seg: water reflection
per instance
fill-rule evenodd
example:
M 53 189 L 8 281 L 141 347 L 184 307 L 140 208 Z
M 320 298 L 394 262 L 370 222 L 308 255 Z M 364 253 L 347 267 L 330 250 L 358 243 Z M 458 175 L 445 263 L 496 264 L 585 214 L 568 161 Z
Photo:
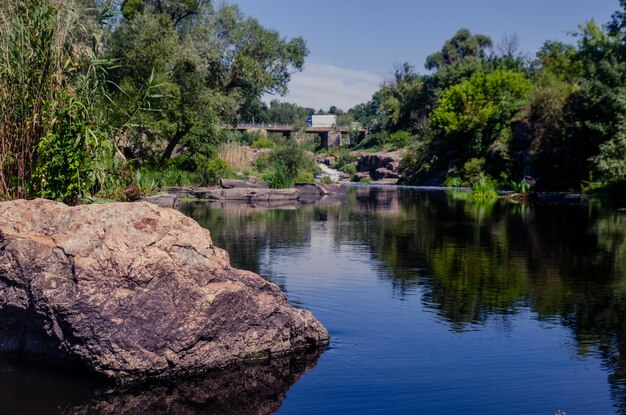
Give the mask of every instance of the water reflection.
M 626 414 L 626 212 L 604 210 L 596 206 L 533 206 L 498 203 L 486 204 L 469 203 L 442 192 L 419 192 L 409 189 L 385 188 L 358 188 L 349 193 L 347 203 L 331 206 L 303 206 L 296 210 L 259 210 L 242 207 L 215 211 L 198 205 L 180 208 L 211 230 L 217 243 L 231 252 L 234 265 L 261 273 L 285 288 L 284 278 L 262 269 L 263 260 L 273 248 L 297 249 L 311 244 L 311 223 L 322 224 L 331 231 L 336 244 L 356 244 L 366 246 L 371 259 L 379 268 L 378 277 L 389 282 L 393 295 L 399 298 L 419 292 L 424 305 L 433 311 L 453 331 L 479 330 L 489 320 L 497 320 L 501 330 L 509 330 L 508 320 L 524 309 L 530 309 L 538 320 L 568 327 L 579 356 L 599 356 L 610 371 L 609 381 L 615 404 Z
M 155 383 L 138 387 L 112 387 L 102 382 L 74 373 L 64 374 L 52 369 L 47 370 L 40 367 L 4 361 L 0 361 L 0 396 L 2 400 L 2 413 L 19 414 L 227 414 L 268 414 L 276 412 L 280 407 L 289 389 L 306 371 L 314 366 L 319 358 L 321 350 L 304 354 L 273 358 L 270 362 L 263 364 L 238 366 L 210 372 L 201 377 L 171 382 Z

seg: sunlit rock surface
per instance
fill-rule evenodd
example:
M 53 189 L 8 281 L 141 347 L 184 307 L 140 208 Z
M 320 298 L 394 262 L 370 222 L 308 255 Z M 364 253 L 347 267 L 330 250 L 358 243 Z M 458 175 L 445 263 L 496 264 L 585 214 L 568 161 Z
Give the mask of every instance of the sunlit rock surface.
M 227 253 L 213 245 L 209 232 L 181 213 L 146 203 L 120 203 L 71 207 L 55 202 L 39 199 L 31 201 L 22 200 L 0 203 L 0 322 L 0 352 L 50 360 L 60 363 L 79 366 L 121 382 L 185 374 L 193 374 L 231 363 L 271 357 L 326 343 L 329 337 L 327 331 L 309 312 L 292 307 L 279 288 L 253 273 L 231 268 Z

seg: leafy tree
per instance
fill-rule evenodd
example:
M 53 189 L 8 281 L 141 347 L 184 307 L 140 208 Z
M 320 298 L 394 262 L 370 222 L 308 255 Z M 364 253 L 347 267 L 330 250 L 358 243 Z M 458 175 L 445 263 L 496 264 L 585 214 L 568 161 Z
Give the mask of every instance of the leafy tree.
M 446 66 L 455 64 L 464 60 L 471 61 L 482 60 L 486 58 L 486 49 L 493 46 L 492 40 L 487 36 L 479 34 L 474 35 L 467 29 L 460 29 L 452 38 L 446 41 L 440 51 L 428 56 L 426 60 L 425 67 L 430 70 L 437 69 L 441 69 Z
M 228 5 L 213 9 L 209 1 L 145 1 L 124 2 L 122 8 L 126 6 L 125 17 L 115 31 L 110 54 L 125 66 L 119 73 L 117 83 L 130 93 L 120 95 L 120 100 L 136 95 L 150 85 L 159 85 L 159 94 L 153 94 L 143 107 L 135 130 L 129 133 L 136 143 L 141 143 L 144 151 L 155 153 L 160 148 L 165 148 L 158 159 L 163 163 L 170 158 L 175 148 L 180 145 L 192 152 L 210 152 L 214 128 L 218 125 L 220 119 L 231 121 L 261 113 L 260 97 L 266 93 L 285 94 L 292 73 L 302 69 L 307 51 L 303 38 L 283 39 L 276 31 L 265 29 L 255 20 L 244 16 L 236 6 Z
M 528 96 L 530 89 L 530 82 L 521 74 L 508 71 L 497 71 L 488 74 L 477 73 L 468 80 L 445 90 L 436 109 L 432 112 L 431 125 L 438 136 L 438 145 L 447 151 L 451 150 L 465 160 L 472 157 L 483 157 L 490 154 L 493 159 L 507 159 L 508 143 L 511 137 L 510 121 L 514 113 Z
M 308 116 L 314 114 L 315 110 L 312 108 L 305 108 L 293 103 L 283 102 L 276 100 L 272 100 L 266 111 L 265 119 L 269 122 L 296 125 L 304 125 L 305 122 Z
M 571 184 L 588 178 L 589 173 L 593 168 L 592 160 L 596 161 L 595 165 L 601 168 L 600 172 L 606 180 L 610 171 L 616 172 L 615 168 L 608 168 L 608 165 L 616 165 L 608 161 L 619 156 L 619 138 L 622 133 L 622 121 L 626 115 L 626 72 L 625 45 L 620 35 L 613 35 L 591 21 L 580 28 L 577 59 L 582 68 L 579 84 L 580 86 L 571 98 L 571 109 L 576 121 L 569 143 L 570 162 L 568 169 L 573 172 Z M 609 140 L 612 144 L 604 145 Z

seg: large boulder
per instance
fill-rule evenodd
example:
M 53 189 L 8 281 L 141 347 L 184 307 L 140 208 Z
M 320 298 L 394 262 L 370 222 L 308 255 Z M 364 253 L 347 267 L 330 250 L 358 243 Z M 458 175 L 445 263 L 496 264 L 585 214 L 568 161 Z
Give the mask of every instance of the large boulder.
M 398 152 L 383 152 L 385 153 L 365 154 L 358 158 L 357 165 L 357 171 L 360 173 L 366 173 L 370 175 L 372 179 L 377 180 L 388 178 L 399 178 L 401 173 L 400 165 L 402 158 L 401 154 Z
M 0 352 L 50 360 L 83 367 L 121 382 L 195 373 L 237 362 L 253 359 L 264 359 L 327 342 L 329 337 L 324 327 L 307 311 L 292 307 L 279 288 L 251 272 L 231 268 L 227 253 L 213 245 L 209 231 L 179 212 L 142 202 L 70 207 L 60 203 L 40 199 L 31 201 L 0 202 Z

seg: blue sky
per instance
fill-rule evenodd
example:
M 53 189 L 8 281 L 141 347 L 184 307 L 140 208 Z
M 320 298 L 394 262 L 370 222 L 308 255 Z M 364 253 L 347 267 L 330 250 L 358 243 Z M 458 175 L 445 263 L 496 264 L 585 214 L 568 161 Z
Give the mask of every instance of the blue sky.
M 567 33 L 575 30 L 581 24 L 593 18 L 599 23 L 606 23 L 613 12 L 619 8 L 618 0 L 350 0 L 229 0 L 238 5 L 245 14 L 257 19 L 266 27 L 275 29 L 286 37 L 301 36 L 306 39 L 310 50 L 306 69 L 292 78 L 289 95 L 281 99 L 309 107 L 328 109 L 332 104 L 346 110 L 356 104 L 367 101 L 383 80 L 391 76 L 394 63 L 411 62 L 419 72 L 425 72 L 423 66 L 426 56 L 440 49 L 443 43 L 462 27 L 489 36 L 497 43 L 505 35 L 517 34 L 522 51 L 534 54 L 546 40 L 574 41 Z

